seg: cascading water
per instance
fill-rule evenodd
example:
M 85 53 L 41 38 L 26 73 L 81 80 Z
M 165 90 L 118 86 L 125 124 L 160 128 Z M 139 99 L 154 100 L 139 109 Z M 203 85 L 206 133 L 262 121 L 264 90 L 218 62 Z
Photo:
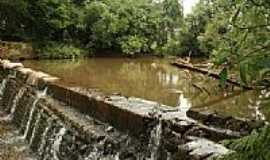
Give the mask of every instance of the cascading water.
M 172 160 L 172 158 L 171 153 L 167 152 L 167 159 L 165 160 Z
M 28 119 L 26 124 L 26 128 L 25 130 L 22 138 L 25 139 L 26 139 L 27 136 L 29 131 L 31 122 L 33 118 L 33 114 L 36 108 L 37 104 L 40 99 L 41 98 L 45 96 L 46 96 L 47 91 L 47 87 L 46 87 L 43 92 L 37 92 L 36 98 L 33 103 L 30 111 Z
M 1 120 L 0 118 L 0 121 L 9 121 L 13 120 L 14 114 L 16 110 L 18 103 L 18 102 L 22 97 L 26 89 L 25 88 L 21 88 L 16 95 L 12 102 L 12 104 L 10 112 L 7 116 L 2 118 Z
M 3 95 L 4 91 L 6 87 L 7 81 L 7 79 L 3 79 L 1 84 L 0 87 L 0 99 Z
M 187 98 L 185 98 L 183 93 L 182 92 L 181 90 L 179 93 L 179 96 L 177 108 L 178 110 L 181 114 L 181 116 L 186 117 L 187 117 L 187 114 L 186 114 L 191 107 L 192 106 L 190 102 Z
M 34 125 L 34 129 L 33 129 L 29 144 L 31 146 L 33 142 L 33 140 L 36 134 L 36 130 L 40 121 L 41 117 L 41 113 L 39 111 L 35 124 Z
M 96 160 L 100 159 L 103 155 L 102 156 L 102 151 L 99 151 L 98 148 L 99 146 L 103 146 L 105 144 L 106 140 L 107 139 L 104 139 L 102 140 L 98 143 L 94 145 L 92 151 L 90 153 L 84 160 Z
M 40 154 L 41 158 L 43 156 L 42 160 L 59 160 L 58 153 L 60 152 L 60 148 L 63 138 L 64 135 L 66 134 L 67 130 L 65 127 L 61 127 L 57 132 L 55 132 L 46 139 L 44 139 L 44 142 L 42 142 L 44 145 L 39 148 L 45 150 L 41 153 Z M 46 140 L 48 143 L 46 144 Z M 50 139 L 50 141 L 47 140 Z M 47 145 L 45 147 L 45 144 Z M 51 142 L 53 143 L 50 143 Z
M 120 160 L 120 153 L 117 153 L 114 157 L 115 160 Z
M 150 142 L 149 144 L 149 148 L 151 148 L 151 158 L 148 160 L 157 160 L 159 157 L 159 149 L 161 144 L 162 130 L 162 124 L 161 120 L 159 120 L 157 125 L 155 126 L 151 132 Z
M 3 79 L 0 85 L 0 97 L 1 99 L 3 95 L 6 88 L 7 83 L 9 78 L 16 78 L 17 73 L 15 70 L 13 75 L 8 75 L 8 77 Z
M 48 124 L 45 129 L 41 136 L 41 143 L 38 150 L 38 154 L 41 156 L 44 152 L 46 143 L 47 137 L 49 131 L 52 127 L 52 123 L 50 122 L 52 122 L 50 118 L 48 121 Z
M 34 111 L 36 107 L 36 105 L 39 99 L 37 98 L 36 98 L 32 105 L 29 115 L 26 126 L 26 128 L 23 135 L 23 139 L 26 139 L 28 132 L 30 128 L 30 124 L 32 120 Z
M 17 76 L 17 71 L 16 70 L 12 73 L 14 74 L 8 74 L 8 78 L 13 78 L 14 80 Z
M 65 134 L 67 130 L 65 129 L 67 128 L 62 127 L 64 128 L 61 128 L 57 134 L 56 134 L 54 142 L 51 149 L 52 149 L 51 153 L 53 153 L 53 160 L 59 160 L 59 157 L 58 159 L 57 153 L 59 153 L 60 149 L 60 147 L 63 137 Z
M 102 140 L 98 143 L 93 145 L 93 147 L 91 151 L 88 155 L 88 156 L 83 159 L 86 160 L 104 160 L 102 159 L 119 160 L 120 158 L 120 152 L 116 152 L 115 154 L 104 155 L 102 150 L 97 149 L 100 148 L 104 148 L 101 146 L 104 146 L 106 142 L 106 138 Z
M 12 104 L 11 110 L 9 116 L 11 117 L 11 121 L 12 120 L 18 104 L 19 99 L 20 100 L 24 93 L 26 89 L 25 88 L 21 88 L 18 93 L 15 97 Z

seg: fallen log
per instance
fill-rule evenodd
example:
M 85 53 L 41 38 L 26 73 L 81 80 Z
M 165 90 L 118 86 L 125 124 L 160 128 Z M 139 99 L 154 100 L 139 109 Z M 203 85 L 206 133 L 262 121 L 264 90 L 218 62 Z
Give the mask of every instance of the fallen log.
M 214 78 L 219 79 L 221 78 L 219 74 L 220 73 L 216 73 L 212 71 L 210 71 L 206 69 L 197 67 L 190 63 L 173 62 L 171 64 L 179 68 L 182 68 L 197 72 L 207 75 Z M 227 82 L 236 86 L 240 87 L 244 89 L 251 90 L 255 89 L 255 87 L 248 86 L 244 85 L 237 81 L 232 79 L 227 79 Z

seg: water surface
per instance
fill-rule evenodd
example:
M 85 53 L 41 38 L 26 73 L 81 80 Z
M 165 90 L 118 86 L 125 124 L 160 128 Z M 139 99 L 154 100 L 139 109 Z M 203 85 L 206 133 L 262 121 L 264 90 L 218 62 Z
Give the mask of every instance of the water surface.
M 92 58 L 94 59 L 68 60 L 52 60 L 30 61 L 24 61 L 25 66 L 46 72 L 61 78 L 61 83 L 70 87 L 95 88 L 99 89 L 104 92 L 110 94 L 120 94 L 126 96 L 131 96 L 143 98 L 149 100 L 156 101 L 160 103 L 172 106 L 184 106 L 182 105 L 193 107 L 194 109 L 206 111 L 215 111 L 224 114 L 242 117 L 245 118 L 255 118 L 260 119 L 262 114 L 259 108 L 263 111 L 261 107 L 270 104 L 264 99 L 267 99 L 267 91 L 262 92 L 256 91 L 243 92 L 235 87 L 231 86 L 228 86 L 227 90 L 221 89 L 217 80 L 196 72 L 192 72 L 184 69 L 180 69 L 170 65 L 170 60 L 163 59 L 143 58 L 134 59 L 120 58 Z

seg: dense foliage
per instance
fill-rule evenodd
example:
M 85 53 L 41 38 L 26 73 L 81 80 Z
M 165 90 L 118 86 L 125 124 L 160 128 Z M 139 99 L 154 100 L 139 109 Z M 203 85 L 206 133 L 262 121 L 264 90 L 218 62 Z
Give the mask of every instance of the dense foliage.
M 203 32 L 201 32 L 197 38 L 201 50 L 205 53 L 210 53 L 210 59 L 218 66 L 223 68 L 221 75 L 223 79 L 226 79 L 230 72 L 236 73 L 243 84 L 248 85 L 258 85 L 269 86 L 270 82 L 270 47 L 270 1 L 260 0 L 209 0 L 207 6 L 205 6 L 209 12 L 208 17 L 206 17 L 206 24 Z M 248 159 L 265 160 L 270 158 L 269 152 L 270 138 L 269 125 L 259 130 L 254 131 L 251 135 L 228 143 L 227 146 L 236 152 L 224 157 L 225 160 L 229 160 L 233 159 L 238 160 L 250 160 Z
M 62 46 L 66 43 L 74 47 L 87 49 L 89 51 L 110 51 L 132 55 L 144 53 L 160 53 L 162 47 L 166 45 L 170 37 L 174 37 L 176 29 L 180 28 L 183 19 L 182 6 L 177 0 L 167 0 L 162 2 L 158 2 L 149 0 L 112 0 L 102 0 L 98 1 L 94 0 L 83 0 L 79 1 L 71 0 L 17 0 L 13 1 L 5 0 L 0 0 L 0 38 L 6 40 L 27 40 L 36 43 L 42 47 L 37 51 L 46 51 L 46 58 L 49 50 L 56 51 L 48 57 L 68 57 L 70 54 L 65 55 L 57 49 L 67 47 L 57 47 L 58 43 Z M 48 49 L 51 45 L 55 49 Z M 56 44 L 52 45 L 53 41 Z
M 269 153 L 270 145 L 270 133 L 269 135 L 270 130 L 269 126 L 268 126 L 259 130 L 253 131 L 249 136 L 233 141 L 228 141 L 224 143 L 231 149 L 236 151 L 222 158 L 222 160 L 268 160 L 270 157 L 270 151 Z
M 204 52 L 210 52 L 213 62 L 218 65 L 223 65 L 224 71 L 239 70 L 239 76 L 244 84 L 253 84 L 259 80 L 264 79 L 264 81 L 259 83 L 269 84 L 270 54 L 270 42 L 269 38 L 270 34 L 270 2 L 262 0 L 239 0 L 235 1 L 229 0 L 212 0 L 212 2 L 208 5 L 212 13 L 214 13 L 212 18 L 207 24 L 205 32 L 201 34 L 198 38 L 201 41 L 200 45 L 204 50 Z
M 191 14 L 186 15 L 184 19 L 184 23 L 181 25 L 181 29 L 176 38 L 175 36 L 173 41 L 172 42 L 167 44 L 176 44 L 170 46 L 175 46 L 169 48 L 167 53 L 175 54 L 179 56 L 185 55 L 186 56 L 209 56 L 211 52 L 208 50 L 203 49 L 203 47 L 201 47 L 201 44 L 207 44 L 199 41 L 199 36 L 200 38 L 201 34 L 205 33 L 206 25 L 210 22 L 213 17 L 212 9 L 208 6 L 211 6 L 211 2 L 207 0 L 201 0 L 193 9 L 193 13 Z M 209 49 L 213 46 L 204 46 L 208 49 Z
M 28 15 L 26 7 L 28 5 L 23 1 L 17 0 L 11 1 L 5 0 L 1 0 L 0 3 L 0 34 L 1 38 L 9 40 L 18 40 L 25 36 L 24 33 L 25 27 L 23 24 L 23 21 L 25 21 L 24 23 L 26 23 Z

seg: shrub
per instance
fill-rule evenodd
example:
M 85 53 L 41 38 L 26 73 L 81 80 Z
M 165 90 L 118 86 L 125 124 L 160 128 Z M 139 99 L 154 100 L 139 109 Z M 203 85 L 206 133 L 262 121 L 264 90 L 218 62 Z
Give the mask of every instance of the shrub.
M 36 53 L 37 53 L 39 58 L 54 59 L 71 59 L 83 56 L 86 56 L 87 51 L 72 44 L 59 43 L 55 42 L 49 42 L 44 44 L 42 43 L 34 44 L 34 49 Z
M 146 39 L 138 36 L 129 36 L 125 38 L 120 42 L 121 46 L 121 49 L 123 53 L 129 55 L 133 55 L 141 53 L 145 53 L 147 50 L 147 44 L 146 46 L 147 41 Z
M 270 145 L 270 130 L 269 126 L 267 126 L 263 128 L 258 130 L 253 131 L 249 136 L 236 140 L 230 141 L 226 141 L 225 143 L 228 147 L 237 152 L 234 152 L 220 159 L 225 160 L 266 160 L 270 159 L 270 151 L 269 153 Z

